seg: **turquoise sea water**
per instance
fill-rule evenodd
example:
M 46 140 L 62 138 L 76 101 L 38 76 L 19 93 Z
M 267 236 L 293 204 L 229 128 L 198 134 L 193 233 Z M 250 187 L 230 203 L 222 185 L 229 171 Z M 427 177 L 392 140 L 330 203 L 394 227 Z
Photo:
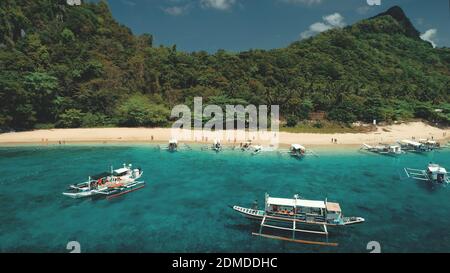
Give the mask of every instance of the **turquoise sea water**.
M 424 168 L 431 160 L 450 169 L 450 150 L 421 155 L 410 154 L 397 158 L 360 153 L 354 148 L 330 151 L 318 149 L 319 157 L 308 157 L 300 161 L 274 152 L 255 156 L 238 151 L 227 151 L 218 154 L 197 149 L 175 153 L 160 151 L 149 145 L 109 146 L 66 145 L 54 146 L 0 147 L 0 164 L 2 172 L 0 179 L 0 252 L 68 252 L 65 245 L 70 241 L 79 241 L 82 252 L 328 252 L 369 252 L 366 248 L 368 241 L 379 241 L 382 252 L 450 252 L 450 187 L 431 187 L 425 183 L 405 179 L 403 167 Z M 234 212 L 228 205 L 251 206 L 255 199 L 262 205 L 265 191 L 276 197 L 291 197 L 296 193 L 307 199 L 336 201 L 340 203 L 345 215 L 365 217 L 366 221 L 363 225 L 330 229 L 330 242 L 339 242 L 339 247 L 310 246 L 255 237 L 250 233 L 257 230 L 257 225 Z M 87 175 L 109 170 L 110 165 L 118 167 L 125 162 L 131 162 L 144 170 L 145 188 L 113 200 L 76 200 L 65 197 L 60 193 L 70 184 L 85 181 Z

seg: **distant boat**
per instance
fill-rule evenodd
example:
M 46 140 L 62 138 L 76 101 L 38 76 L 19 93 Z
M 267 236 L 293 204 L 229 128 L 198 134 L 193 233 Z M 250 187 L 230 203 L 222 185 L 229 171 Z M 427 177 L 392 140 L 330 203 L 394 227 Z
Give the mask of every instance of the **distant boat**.
M 251 140 L 247 141 L 242 144 L 241 143 L 240 149 L 245 152 L 250 151 L 252 155 L 256 155 L 263 151 L 263 147 L 260 145 L 253 145 Z
M 398 142 L 398 143 L 404 151 L 409 152 L 414 152 L 419 153 L 428 152 L 432 150 L 426 145 L 419 142 L 414 141 L 410 140 L 402 140 Z
M 328 243 L 328 234 L 327 226 L 345 226 L 362 223 L 366 220 L 361 217 L 344 217 L 341 209 L 340 204 L 326 201 L 318 201 L 301 199 L 297 194 L 291 199 L 270 197 L 267 193 L 265 196 L 265 205 L 263 210 L 256 207 L 250 208 L 246 208 L 238 206 L 232 206 L 233 210 L 250 219 L 260 221 L 260 228 L 258 233 L 251 233 L 254 235 L 269 238 L 300 243 L 335 246 L 338 245 L 335 243 Z M 305 233 L 323 235 L 327 237 L 327 242 L 298 240 L 295 233 Z M 263 232 L 264 227 L 273 230 L 284 231 L 288 231 L 292 232 L 292 237 L 287 237 L 272 235 Z M 318 231 L 306 227 L 318 226 L 323 229 Z
M 181 145 L 179 145 L 178 141 L 175 139 L 170 139 L 168 145 L 164 147 L 160 147 L 158 144 L 158 149 L 170 151 L 168 152 L 176 152 L 185 149 L 192 150 L 192 148 L 188 145 L 184 143 Z
M 212 149 L 217 152 L 223 151 L 222 150 L 222 146 L 219 140 L 214 140 L 214 142 L 212 146 Z
M 169 151 L 173 152 L 177 151 L 178 147 L 178 141 L 176 140 L 170 140 L 167 148 Z
M 263 151 L 263 147 L 259 145 L 255 145 L 251 147 L 253 148 L 252 155 L 256 155 L 262 152 Z
M 410 168 L 406 168 L 404 169 L 408 177 L 417 180 L 425 181 L 436 184 L 449 184 L 450 180 L 448 176 L 448 173 L 445 168 L 437 164 L 434 164 L 430 163 L 427 167 L 427 169 L 425 170 L 414 169 Z
M 305 156 L 306 152 L 306 148 L 303 146 L 299 144 L 292 144 L 289 151 L 290 155 L 297 158 L 301 158 Z
M 248 141 L 246 142 L 241 145 L 241 149 L 242 151 L 246 151 L 250 150 L 252 146 L 252 142 L 250 141 Z
M 366 151 L 383 155 L 400 155 L 405 153 L 402 149 L 400 145 L 398 145 L 392 144 L 394 145 L 386 144 L 380 144 L 376 146 L 372 146 L 367 144 L 363 144 L 363 147 L 360 149 Z
M 420 139 L 419 142 L 420 143 L 426 146 L 428 149 L 433 150 L 437 149 L 441 149 L 441 146 L 439 142 L 433 140 L 425 139 Z
M 293 157 L 298 158 L 302 158 L 308 155 L 318 156 L 315 152 L 310 149 L 308 149 L 303 146 L 299 144 L 292 144 L 290 148 L 288 153 Z
M 111 197 L 118 195 L 122 195 L 129 192 L 137 190 L 144 187 L 145 181 L 136 181 L 142 176 L 143 172 L 140 168 L 132 169 L 132 164 L 126 165 L 125 163 L 122 168 L 102 173 L 95 175 L 89 176 L 88 181 L 69 186 L 69 189 L 62 194 L 75 199 L 80 198 L 91 197 L 101 195 Z

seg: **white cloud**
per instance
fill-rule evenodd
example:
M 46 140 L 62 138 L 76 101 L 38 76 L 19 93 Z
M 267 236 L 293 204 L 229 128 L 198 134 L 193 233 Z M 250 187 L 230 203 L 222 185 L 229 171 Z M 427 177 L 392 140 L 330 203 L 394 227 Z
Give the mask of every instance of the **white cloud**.
M 344 21 L 344 17 L 338 13 L 336 13 L 326 16 L 323 17 L 323 20 L 331 26 L 334 27 L 344 27 L 345 25 Z
M 338 13 L 334 13 L 323 17 L 323 22 L 317 22 L 310 25 L 309 29 L 301 33 L 301 38 L 303 39 L 308 38 L 317 34 L 331 29 L 344 27 L 346 25 L 344 19 L 342 15 Z
M 200 3 L 203 8 L 210 8 L 220 10 L 228 10 L 232 8 L 232 7 L 236 2 L 236 0 L 200 0 Z
M 421 34 L 420 38 L 425 41 L 430 42 L 435 49 L 436 47 L 437 29 L 430 29 L 425 32 L 426 33 Z
M 319 33 L 324 32 L 328 30 L 332 29 L 332 26 L 321 22 L 318 22 L 313 24 L 309 27 L 309 31 L 313 32 L 314 33 Z
M 188 6 L 173 6 L 171 7 L 163 8 L 163 10 L 166 14 L 174 16 L 179 16 L 185 14 L 188 10 Z

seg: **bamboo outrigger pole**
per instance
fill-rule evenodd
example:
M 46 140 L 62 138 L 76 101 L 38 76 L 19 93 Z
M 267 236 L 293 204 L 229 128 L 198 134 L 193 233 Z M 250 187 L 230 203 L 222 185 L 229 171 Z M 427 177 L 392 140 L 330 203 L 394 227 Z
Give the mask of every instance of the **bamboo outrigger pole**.
M 279 240 L 293 242 L 297 243 L 315 245 L 328 246 L 337 247 L 338 245 L 338 243 L 319 242 L 315 241 L 311 241 L 295 239 L 286 238 L 286 237 L 270 235 L 266 234 L 254 233 L 253 231 L 252 235 L 266 238 Z

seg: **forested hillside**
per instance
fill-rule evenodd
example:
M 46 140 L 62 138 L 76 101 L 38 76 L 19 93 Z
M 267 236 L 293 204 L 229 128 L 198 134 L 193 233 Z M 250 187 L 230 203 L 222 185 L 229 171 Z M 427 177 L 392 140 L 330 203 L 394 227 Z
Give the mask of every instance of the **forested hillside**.
M 19 129 L 65 127 L 124 126 L 168 126 L 171 106 L 181 103 L 192 104 L 193 96 L 202 96 L 205 103 L 220 104 L 279 104 L 282 117 L 288 120 L 290 125 L 307 118 L 311 111 L 325 111 L 329 120 L 349 124 L 356 121 L 389 121 L 422 118 L 443 124 L 450 123 L 450 50 L 446 48 L 435 49 L 427 42 L 421 40 L 418 33 L 400 8 L 396 7 L 381 15 L 344 28 L 331 30 L 308 39 L 296 42 L 285 48 L 270 50 L 254 50 L 237 53 L 222 51 L 211 54 L 202 51 L 191 53 L 177 51 L 176 46 L 153 47 L 151 35 L 136 36 L 127 28 L 114 20 L 106 2 L 84 3 L 80 6 L 68 6 L 65 0 L 1 0 L 0 8 L 0 129 Z

